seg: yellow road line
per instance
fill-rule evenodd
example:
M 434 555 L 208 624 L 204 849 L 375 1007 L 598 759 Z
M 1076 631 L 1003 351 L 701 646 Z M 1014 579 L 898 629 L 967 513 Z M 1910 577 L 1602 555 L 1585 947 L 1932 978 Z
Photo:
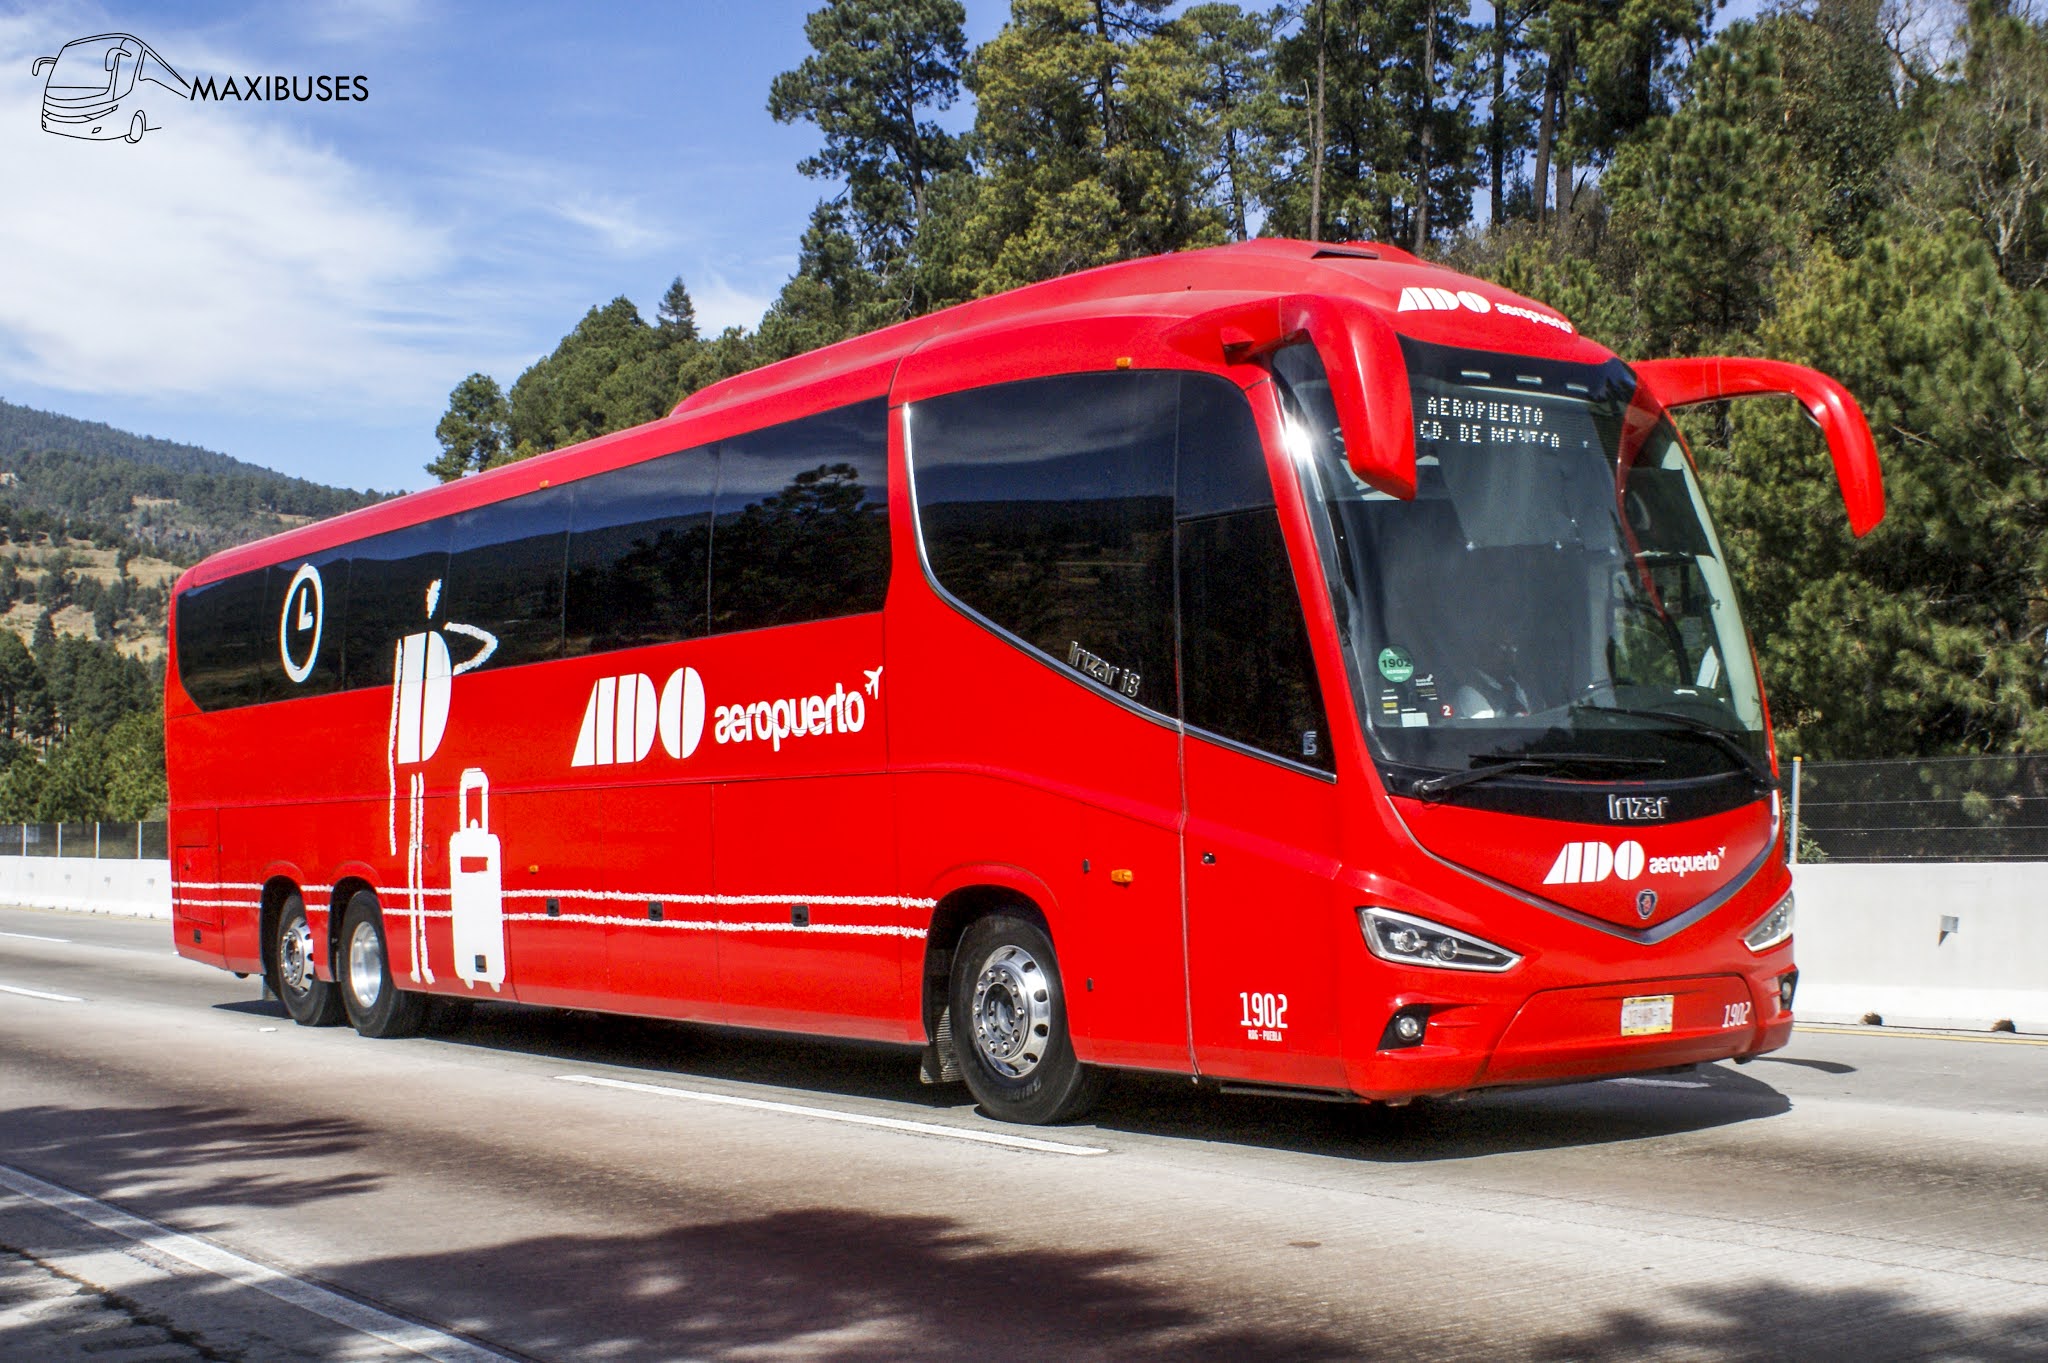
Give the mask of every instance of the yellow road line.
M 1983 1035 L 1869 1026 L 1848 1027 L 1817 1024 L 1795 1024 L 1794 1034 L 1811 1033 L 1852 1036 L 1882 1036 L 1942 1040 L 2001 1045 L 2048 1046 L 2048 1037 L 2027 1037 L 2004 1034 Z

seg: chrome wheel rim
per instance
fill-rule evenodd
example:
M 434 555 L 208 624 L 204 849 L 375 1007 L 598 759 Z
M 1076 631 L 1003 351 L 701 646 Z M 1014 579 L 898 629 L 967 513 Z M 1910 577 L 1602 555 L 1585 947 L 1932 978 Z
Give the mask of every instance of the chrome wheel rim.
M 279 976 L 282 987 L 294 995 L 303 995 L 310 990 L 315 980 L 312 961 L 313 939 L 307 919 L 301 913 L 285 930 L 280 939 L 279 960 Z
M 363 1010 L 374 1009 L 383 991 L 385 971 L 381 937 L 372 923 L 363 920 L 356 925 L 349 942 L 349 988 L 356 1002 Z
M 1026 1078 L 1041 1062 L 1050 1042 L 1052 980 L 1031 954 L 1019 946 L 1005 945 L 988 954 L 977 975 L 972 1003 L 972 1032 L 979 1054 L 1000 1074 L 1013 1079 Z

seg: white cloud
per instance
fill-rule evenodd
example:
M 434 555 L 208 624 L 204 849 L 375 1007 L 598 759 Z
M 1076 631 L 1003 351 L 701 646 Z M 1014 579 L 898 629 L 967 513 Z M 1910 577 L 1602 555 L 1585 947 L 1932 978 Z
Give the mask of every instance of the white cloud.
M 712 273 L 703 284 L 687 282 L 700 331 L 707 336 L 716 334 L 731 325 L 751 329 L 757 326 L 767 308 L 773 301 L 773 296 L 750 293 L 731 284 L 721 276 Z
M 421 302 L 437 296 L 427 283 L 451 261 L 450 241 L 341 157 L 273 126 L 262 107 L 178 102 L 147 110 L 153 129 L 138 145 L 48 135 L 38 127 L 42 82 L 26 79 L 32 62 L 80 33 L 45 16 L 0 20 L 0 162 L 9 168 L 8 210 L 0 215 L 0 377 L 62 389 L 153 397 L 207 394 L 325 406 L 430 399 L 455 359 L 456 319 Z M 150 34 L 149 41 L 184 72 L 265 68 L 176 45 L 177 34 Z M 421 362 L 435 353 L 451 355 L 439 369 Z

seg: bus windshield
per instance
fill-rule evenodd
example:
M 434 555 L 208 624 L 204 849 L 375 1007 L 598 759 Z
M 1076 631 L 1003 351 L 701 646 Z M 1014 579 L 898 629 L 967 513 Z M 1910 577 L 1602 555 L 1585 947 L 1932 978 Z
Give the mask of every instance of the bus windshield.
M 62 47 L 46 88 L 53 93 L 61 91 L 75 95 L 112 92 L 118 72 L 111 55 L 122 47 L 123 38 L 114 37 L 79 40 Z
M 1440 773 L 1508 766 L 1537 777 L 1661 780 L 1767 770 L 1763 703 L 1728 572 L 1689 459 L 1670 422 L 1619 360 L 1592 366 L 1444 347 L 1403 339 L 1416 421 L 1417 494 L 1407 502 L 1364 486 L 1347 466 L 1322 364 L 1311 346 L 1288 346 L 1274 361 L 1304 477 L 1363 726 L 1393 789 Z

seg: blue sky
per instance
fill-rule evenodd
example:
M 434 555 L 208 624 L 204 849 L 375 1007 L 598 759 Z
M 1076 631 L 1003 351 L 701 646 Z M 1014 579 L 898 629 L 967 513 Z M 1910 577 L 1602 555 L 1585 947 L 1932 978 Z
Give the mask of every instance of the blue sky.
M 832 188 L 798 175 L 795 164 L 818 145 L 812 126 L 778 126 L 764 111 L 769 80 L 804 57 L 803 18 L 818 0 L 573 5 L 446 0 L 337 0 L 205 5 L 52 3 L 0 8 L 0 341 L 0 398 L 208 447 L 324 483 L 418 488 L 449 389 L 472 369 L 510 382 L 594 304 L 625 293 L 648 315 L 670 278 L 684 276 L 706 326 L 753 325 L 794 267 L 796 243 L 813 204 Z M 33 62 L 75 37 L 134 32 L 185 76 L 363 74 L 371 92 L 366 102 L 177 104 L 157 113 L 141 143 L 83 141 L 41 133 Z M 1007 0 L 968 0 L 970 42 L 989 38 L 1007 16 Z
M 794 170 L 817 143 L 814 128 L 776 125 L 764 111 L 769 80 L 803 58 L 806 0 L 620 5 L 467 4 L 454 0 L 321 0 L 289 4 L 48 4 L 0 9 L 0 158 L 9 188 L 0 205 L 0 397 L 197 444 L 324 482 L 417 488 L 450 387 L 475 368 L 509 383 L 595 303 L 623 293 L 649 312 L 672 276 L 685 277 L 706 325 L 753 325 L 794 267 L 796 242 L 823 186 Z M 59 138 L 39 131 L 33 61 L 75 37 L 132 31 L 184 74 L 365 74 L 367 102 L 169 105 L 138 145 Z M 992 35 L 1008 11 L 1004 0 L 972 0 L 970 38 Z

